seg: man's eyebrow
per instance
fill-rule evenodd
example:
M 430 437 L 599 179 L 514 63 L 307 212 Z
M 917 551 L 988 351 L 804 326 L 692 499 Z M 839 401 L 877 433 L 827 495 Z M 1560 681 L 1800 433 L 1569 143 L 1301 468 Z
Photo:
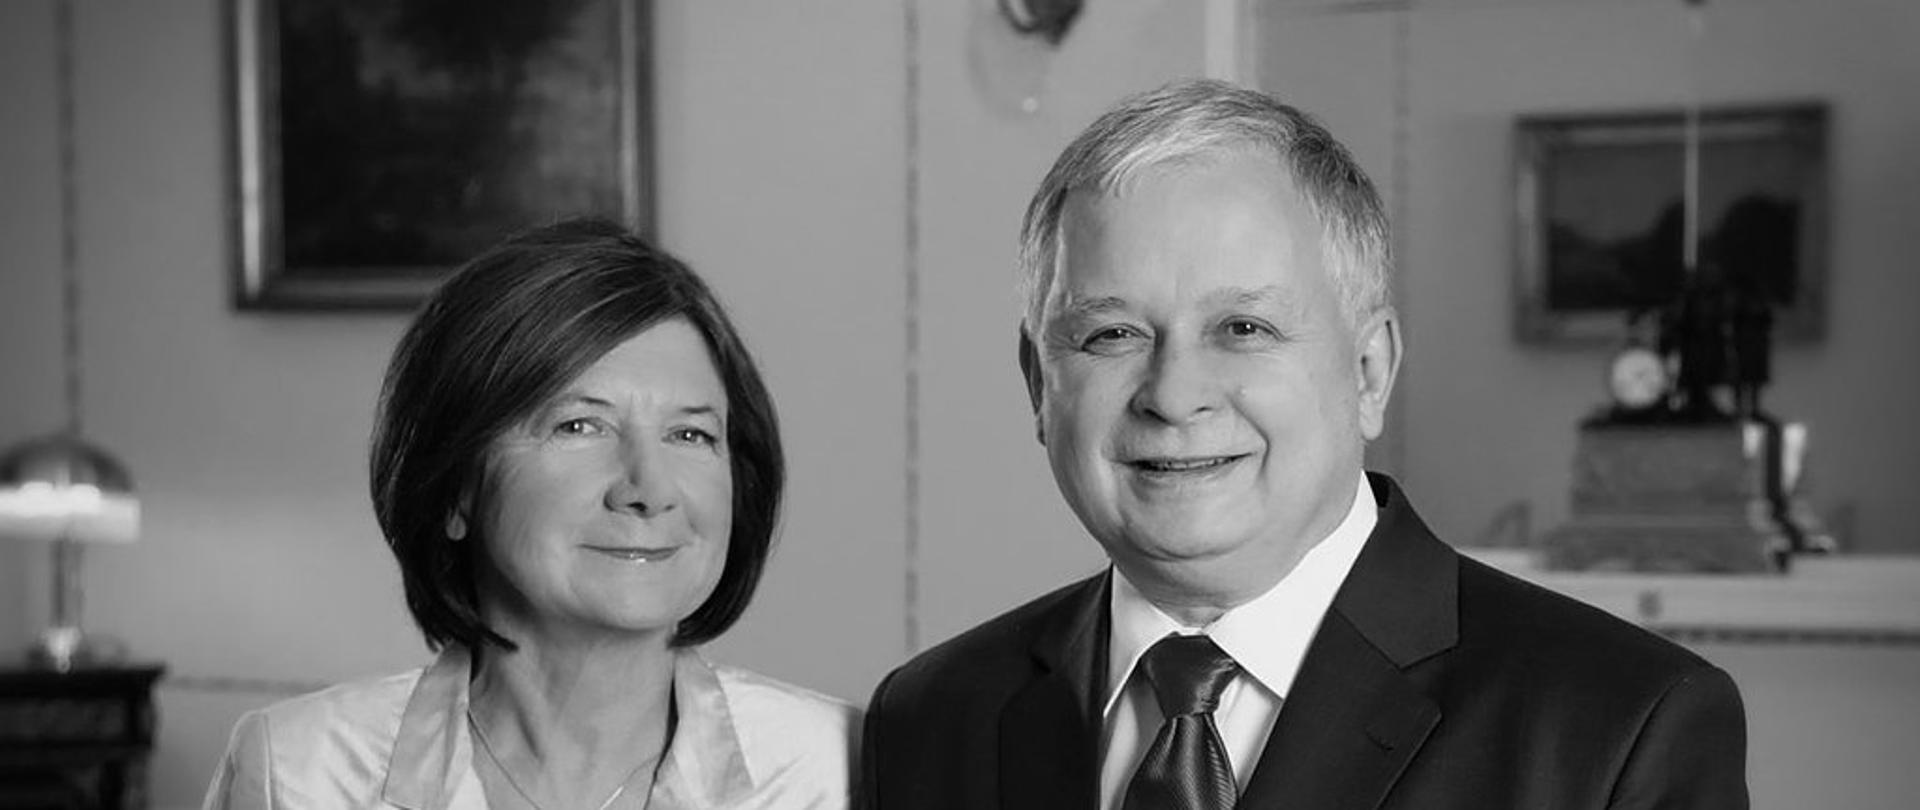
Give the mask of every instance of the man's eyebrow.
M 1255 288 L 1229 288 L 1215 292 L 1209 297 L 1221 303 L 1238 307 L 1283 306 L 1291 304 L 1295 298 L 1279 285 L 1268 285 Z
M 1115 296 L 1103 296 L 1070 300 L 1062 304 L 1056 313 L 1057 319 L 1075 319 L 1123 310 L 1129 307 L 1125 299 Z

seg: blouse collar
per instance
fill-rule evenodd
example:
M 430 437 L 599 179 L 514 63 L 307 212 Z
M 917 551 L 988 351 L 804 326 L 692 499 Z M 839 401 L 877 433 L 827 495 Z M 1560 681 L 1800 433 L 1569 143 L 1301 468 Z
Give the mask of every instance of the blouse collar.
M 447 645 L 418 679 L 400 720 L 383 792 L 384 801 L 409 810 L 446 810 L 465 794 L 478 796 L 479 784 L 472 767 L 473 749 L 467 718 L 471 664 L 471 653 L 461 645 Z M 678 649 L 675 654 L 673 676 L 676 726 L 654 788 L 653 807 L 713 807 L 732 803 L 753 789 L 754 781 L 736 731 L 726 694 L 713 667 L 694 649 Z

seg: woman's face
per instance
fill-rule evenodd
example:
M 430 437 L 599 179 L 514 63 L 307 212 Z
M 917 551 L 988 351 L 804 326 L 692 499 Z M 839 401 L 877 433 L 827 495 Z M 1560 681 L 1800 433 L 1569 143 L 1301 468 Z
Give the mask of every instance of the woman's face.
M 481 573 L 480 597 L 487 619 L 507 632 L 664 632 L 665 638 L 711 594 L 723 570 L 731 525 L 732 489 L 727 437 L 728 400 L 703 338 L 687 320 L 676 317 L 649 328 L 613 348 L 524 421 L 492 441 L 470 515 L 490 566 Z

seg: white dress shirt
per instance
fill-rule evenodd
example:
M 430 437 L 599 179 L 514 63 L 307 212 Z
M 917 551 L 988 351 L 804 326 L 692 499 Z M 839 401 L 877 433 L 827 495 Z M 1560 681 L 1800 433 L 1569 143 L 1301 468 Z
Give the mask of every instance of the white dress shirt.
M 473 763 L 473 744 L 467 715 L 470 657 L 464 648 L 449 644 L 430 667 L 393 676 L 347 684 L 248 713 L 241 718 L 204 803 L 205 810 L 292 810 L 296 808 L 406 808 L 410 810 L 484 810 L 488 805 Z M 672 678 L 677 723 L 649 797 L 635 797 L 622 806 L 664 810 L 789 810 L 844 810 L 850 803 L 850 764 L 860 716 L 849 704 L 743 670 L 708 663 L 696 650 L 678 650 Z
M 1348 514 L 1333 532 L 1306 553 L 1292 572 L 1263 594 L 1226 612 L 1207 627 L 1186 628 L 1151 603 L 1117 568 L 1113 569 L 1110 605 L 1111 630 L 1103 720 L 1101 783 L 1101 809 L 1119 810 L 1127 786 L 1164 720 L 1147 679 L 1131 677 L 1140 658 L 1153 644 L 1170 634 L 1206 634 L 1243 668 L 1227 685 L 1213 716 L 1231 764 L 1238 789 L 1244 791 L 1308 647 L 1332 601 L 1377 522 L 1377 505 L 1363 474 Z

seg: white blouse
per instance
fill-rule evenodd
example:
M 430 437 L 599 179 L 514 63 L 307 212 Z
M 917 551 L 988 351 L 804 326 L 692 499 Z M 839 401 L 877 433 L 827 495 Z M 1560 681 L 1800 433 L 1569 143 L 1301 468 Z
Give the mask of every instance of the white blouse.
M 293 810 L 300 808 L 404 808 L 408 810 L 484 810 L 488 805 L 473 765 L 473 745 L 467 720 L 470 657 L 464 648 L 449 644 L 429 668 L 342 685 L 248 713 L 239 722 L 203 805 L 206 810 Z M 650 810 L 725 808 L 730 810 L 795 809 L 842 810 L 847 809 L 860 713 L 847 703 L 744 670 L 709 663 L 694 650 L 680 650 L 673 674 L 677 725 L 646 806 Z

